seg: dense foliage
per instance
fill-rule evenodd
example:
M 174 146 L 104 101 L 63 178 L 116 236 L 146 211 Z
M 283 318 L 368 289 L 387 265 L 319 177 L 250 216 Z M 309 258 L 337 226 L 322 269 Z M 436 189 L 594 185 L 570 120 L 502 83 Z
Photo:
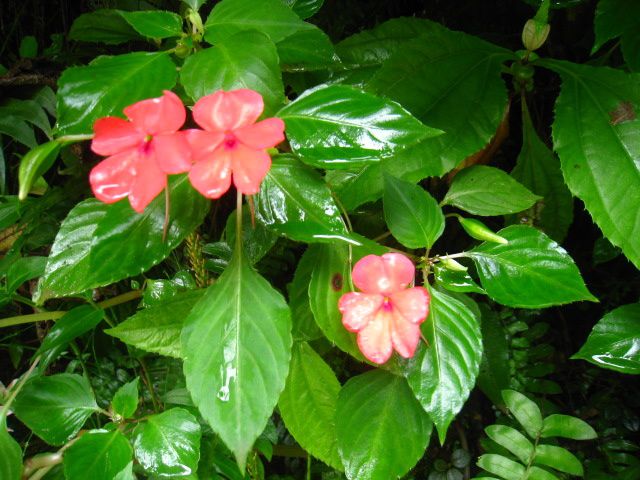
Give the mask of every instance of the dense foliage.
M 640 478 L 640 297 L 640 3 L 631 0 L 413 1 L 261 0 L 108 0 L 88 2 L 3 2 L 0 60 L 0 302 L 3 312 L 0 322 L 0 476 L 1 480 L 179 478 L 202 479 L 468 479 L 543 480 L 575 477 L 630 480 Z

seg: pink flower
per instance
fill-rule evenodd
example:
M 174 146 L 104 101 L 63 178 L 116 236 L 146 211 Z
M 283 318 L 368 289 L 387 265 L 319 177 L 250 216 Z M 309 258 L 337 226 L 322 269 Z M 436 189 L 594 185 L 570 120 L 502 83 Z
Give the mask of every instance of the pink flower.
M 165 90 L 163 96 L 137 102 L 123 110 L 129 121 L 115 117 L 107 117 L 97 120 L 94 125 L 95 134 L 91 146 L 94 152 L 108 157 L 92 169 L 89 180 L 95 196 L 104 203 L 114 203 L 127 196 L 133 209 L 139 213 L 167 186 L 167 173 L 181 173 L 189 170 L 191 166 L 191 152 L 188 144 L 182 135 L 177 132 L 185 122 L 186 112 L 181 100 L 172 92 Z
M 191 146 L 194 163 L 188 177 L 195 189 L 208 198 L 220 198 L 229 188 L 232 180 L 239 192 L 250 195 L 258 192 L 262 181 L 271 166 L 271 158 L 265 150 L 274 147 L 284 139 L 284 122 L 277 118 L 269 118 L 255 123 L 263 111 L 264 106 L 262 96 L 253 90 L 242 89 L 227 92 L 219 91 L 201 98 L 193 107 L 194 120 L 205 130 L 188 130 L 183 133 Z
M 394 349 L 403 357 L 408 358 L 413 357 L 420 338 L 420 325 L 428 315 L 430 297 L 428 291 L 423 287 L 405 288 L 414 281 L 415 268 L 412 262 L 405 256 L 397 253 L 389 253 L 381 256 L 369 255 L 359 260 L 353 268 L 352 277 L 355 286 L 364 293 L 352 292 L 344 294 L 339 301 L 339 309 L 343 315 L 342 323 L 349 331 L 358 332 L 357 340 L 359 348 L 367 359 L 378 364 L 386 362 L 390 357 Z

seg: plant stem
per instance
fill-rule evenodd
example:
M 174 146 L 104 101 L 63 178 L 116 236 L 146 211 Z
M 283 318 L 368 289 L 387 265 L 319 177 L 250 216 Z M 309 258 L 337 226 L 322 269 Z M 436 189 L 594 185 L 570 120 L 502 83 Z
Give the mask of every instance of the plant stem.
M 0 410 L 0 424 L 3 424 L 7 416 L 7 414 L 11 406 L 17 395 L 24 386 L 26 382 L 35 368 L 39 362 L 41 357 L 38 356 L 24 375 L 16 386 L 12 390 L 10 395 L 6 402 L 2 407 L 2 410 Z
M 160 401 L 153 387 L 153 384 L 149 375 L 148 370 L 145 363 L 143 358 L 139 358 L 138 361 L 141 367 L 143 375 L 143 380 L 146 385 L 148 390 L 149 390 L 155 413 L 159 413 L 161 409 Z
M 240 255 L 242 252 L 242 234 L 243 230 L 242 219 L 242 193 L 238 191 L 237 193 L 236 206 L 236 250 L 237 248 Z

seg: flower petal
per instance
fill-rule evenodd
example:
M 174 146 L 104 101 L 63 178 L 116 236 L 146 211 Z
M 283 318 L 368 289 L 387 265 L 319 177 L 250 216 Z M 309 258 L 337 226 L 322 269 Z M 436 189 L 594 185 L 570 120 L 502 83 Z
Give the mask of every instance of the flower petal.
M 262 112 L 264 107 L 262 96 L 253 90 L 245 89 L 241 89 L 227 92 L 221 91 L 200 98 L 193 107 L 193 116 L 196 123 L 206 130 L 214 132 L 227 132 L 247 126 L 255 122 Z
M 428 315 L 429 309 L 430 296 L 427 290 L 423 287 L 415 287 L 394 293 L 390 297 L 393 308 L 395 310 L 410 323 L 419 324 L 423 322 Z
M 402 254 L 394 253 L 389 253 L 381 256 L 371 255 L 367 255 L 357 262 L 353 269 L 352 276 L 355 285 L 362 291 L 368 293 L 379 293 L 384 295 L 388 295 L 403 289 L 413 281 L 415 273 L 415 268 L 410 260 Z
M 249 148 L 238 142 L 234 148 L 229 150 L 232 160 L 233 180 L 236 187 L 240 192 L 246 195 L 252 195 L 258 193 L 262 181 L 271 167 L 271 158 L 266 152 Z
M 167 185 L 167 176 L 157 165 L 152 155 L 139 155 L 139 161 L 135 164 L 136 174 L 129 196 L 129 201 L 133 209 L 138 213 L 142 213 L 145 208 Z
M 219 149 L 212 154 L 208 155 L 195 163 L 189 174 L 189 179 L 194 188 L 207 198 L 217 199 L 227 192 L 231 184 L 231 159 L 229 153 L 222 149 Z
M 90 172 L 89 179 L 92 190 L 95 196 L 101 201 L 108 204 L 116 202 L 129 195 L 135 176 L 135 163 L 137 160 L 138 154 L 136 149 L 130 149 L 120 154 L 114 155 L 107 158 L 96 165 Z
M 163 96 L 140 101 L 124 109 L 124 113 L 139 130 L 149 135 L 154 135 L 172 133 L 177 131 L 184 124 L 186 117 L 186 111 L 180 98 L 171 91 L 165 90 Z
M 393 311 L 392 316 L 391 336 L 394 349 L 404 358 L 412 358 L 419 343 L 421 333 L 419 325 L 409 322 L 401 315 L 397 311 Z
M 94 124 L 94 137 L 91 144 L 91 150 L 100 155 L 108 156 L 117 154 L 129 149 L 134 148 L 143 142 L 145 136 L 143 132 L 138 131 L 132 123 L 120 118 L 114 117 L 105 117 L 97 120 Z
M 158 167 L 167 174 L 177 174 L 189 171 L 192 165 L 191 156 L 191 149 L 184 135 L 176 133 L 171 134 L 155 135 L 151 141 L 151 147 Z
M 263 149 L 275 147 L 284 140 L 284 132 L 285 124 L 280 118 L 269 118 L 257 123 L 237 129 L 233 132 L 236 138 L 249 147 L 257 149 Z
M 390 311 L 383 309 L 379 309 L 377 313 L 363 329 L 358 332 L 357 341 L 359 348 L 366 358 L 372 362 L 379 364 L 385 363 L 390 357 L 393 351 L 391 332 L 391 324 Z
M 191 150 L 191 155 L 194 162 L 206 155 L 211 153 L 218 147 L 225 137 L 224 133 L 218 132 L 213 132 L 197 129 L 188 129 L 179 132 L 186 140 Z
M 342 322 L 346 329 L 353 332 L 358 332 L 370 322 L 380 308 L 384 300 L 383 295 L 373 294 L 367 294 L 356 292 L 352 292 L 342 295 L 337 306 L 343 315 Z

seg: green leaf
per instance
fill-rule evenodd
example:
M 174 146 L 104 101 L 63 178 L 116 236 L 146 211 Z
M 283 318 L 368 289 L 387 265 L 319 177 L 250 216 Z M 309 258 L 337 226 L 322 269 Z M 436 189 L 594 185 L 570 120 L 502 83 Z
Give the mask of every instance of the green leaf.
M 576 354 L 570 358 L 577 359 L 583 359 L 603 368 L 630 374 L 640 374 L 640 352 L 637 344 L 640 337 L 640 302 L 620 307 L 608 313 L 595 325 L 586 342 Z
M 59 153 L 61 145 L 58 141 L 51 141 L 46 143 L 42 144 L 31 150 L 21 159 L 19 170 L 19 196 L 20 200 L 24 200 L 30 192 L 35 181 L 51 168 Z
M 6 276 L 6 291 L 9 293 L 13 293 L 25 282 L 41 276 L 44 272 L 46 263 L 46 257 L 34 256 L 29 257 L 23 257 L 18 259 L 7 269 Z
M 124 108 L 140 100 L 161 95 L 163 90 L 170 90 L 175 85 L 177 74 L 175 65 L 166 52 L 155 53 L 136 52 L 115 56 L 100 56 L 86 66 L 72 67 L 65 70 L 58 81 L 58 135 L 88 134 L 92 133 L 93 124 L 99 118 L 111 115 L 120 115 Z
M 557 476 L 545 470 L 535 466 L 532 466 L 529 470 L 528 480 L 561 480 Z
M 529 436 L 533 439 L 537 438 L 542 430 L 543 423 L 540 410 L 536 404 L 524 395 L 514 390 L 503 390 L 502 395 L 505 403 L 511 413 L 523 427 Z
M 541 444 L 536 446 L 535 453 L 535 462 L 536 464 L 548 466 L 565 473 L 582 477 L 584 472 L 582 465 L 578 458 L 564 448 L 552 445 L 547 445 Z
M 36 148 L 37 144 L 34 133 L 33 128 L 24 121 L 12 116 L 0 116 L 0 134 L 7 135 L 24 145 L 30 148 Z
M 94 480 L 112 480 L 123 470 L 128 466 L 132 456 L 132 450 L 128 440 L 119 430 L 110 431 L 100 430 L 94 430 L 86 433 L 65 451 L 63 460 L 65 480 L 85 480 L 90 478 Z
M 236 251 L 231 262 L 223 274 L 194 307 L 186 321 L 182 336 L 184 371 L 190 393 L 203 416 L 234 454 L 240 467 L 243 471 L 247 456 L 254 442 L 263 430 L 277 402 L 286 380 L 291 352 L 291 322 L 289 309 L 281 295 L 248 265 Z
M 180 337 L 184 322 L 195 305 L 203 296 L 205 290 L 195 290 L 176 294 L 175 296 L 138 312 L 113 328 L 104 330 L 106 333 L 119 339 L 125 343 L 146 351 L 181 359 L 181 348 Z
M 147 472 L 157 477 L 171 477 L 191 475 L 196 472 L 200 455 L 201 428 L 196 418 L 186 410 L 179 408 L 174 408 L 158 414 L 149 416 L 145 421 L 138 424 L 133 433 L 133 445 L 136 459 Z
M 276 48 L 272 41 L 265 35 L 255 31 L 249 31 L 235 34 L 219 42 L 213 47 L 201 50 L 186 59 L 180 74 L 181 82 L 192 99 L 197 100 L 203 96 L 221 89 L 228 90 L 247 88 L 257 91 L 262 95 L 265 103 L 265 114 L 270 116 L 284 101 L 284 91 Z
M 429 418 L 415 398 L 403 378 L 381 370 L 374 370 L 350 379 L 343 387 L 339 394 L 336 415 L 336 423 L 338 438 L 338 446 L 347 478 L 362 480 L 386 480 L 400 477 L 407 473 L 423 455 L 428 444 L 432 428 Z
M 457 173 L 450 188 L 441 204 L 455 206 L 473 214 L 485 216 L 501 215 L 523 211 L 535 204 L 539 198 L 503 171 L 497 168 L 485 166 L 473 166 L 464 169 Z
M 163 195 L 159 196 L 140 214 L 133 212 L 126 199 L 108 206 L 95 199 L 85 200 L 74 207 L 63 222 L 52 247 L 44 276 L 40 280 L 35 298 L 40 303 L 49 298 L 76 294 L 88 289 L 110 284 L 122 279 L 141 273 L 163 260 L 201 223 L 209 208 L 209 201 L 193 190 L 185 176 L 172 176 L 170 180 L 170 194 L 171 198 L 170 221 L 167 237 L 163 240 L 162 227 L 165 215 L 165 200 Z
M 447 268 L 438 263 L 433 266 L 434 277 L 438 285 L 439 285 L 452 292 L 469 293 L 478 293 L 485 294 L 484 290 L 478 285 L 466 271 L 455 271 Z
M 286 384 L 278 403 L 280 413 L 288 430 L 300 445 L 311 454 L 338 471 L 343 469 L 338 451 L 335 421 L 337 400 L 341 387 L 334 373 L 324 360 L 305 342 L 294 343 L 289 374 Z
M 510 52 L 472 36 L 448 30 L 434 23 L 427 27 L 428 22 L 423 20 L 428 31 L 415 40 L 404 43 L 396 50 L 367 84 L 368 90 L 398 102 L 420 120 L 447 133 L 435 138 L 430 138 L 400 152 L 393 158 L 392 163 L 406 172 L 406 181 L 417 181 L 428 176 L 440 176 L 453 168 L 465 159 L 485 147 L 495 134 L 503 118 L 508 101 L 506 88 L 501 78 L 502 63 L 513 56 Z
M 35 100 L 27 100 L 9 99 L 0 105 L 0 115 L 5 116 L 11 116 L 17 119 L 23 120 L 37 127 L 45 133 L 48 138 L 51 138 L 51 126 L 47 115 L 44 108 Z
M 482 343 L 479 318 L 462 302 L 447 293 L 432 289 L 429 315 L 422 325 L 422 331 L 429 345 L 420 344 L 414 357 L 407 362 L 405 372 L 408 382 L 416 397 L 424 409 L 428 412 L 438 431 L 440 442 L 443 443 L 450 423 L 462 408 L 472 389 L 479 371 L 479 367 L 482 356 Z
M 113 412 L 119 415 L 123 418 L 132 418 L 138 408 L 139 396 L 138 389 L 139 377 L 136 377 L 134 380 L 123 385 L 116 391 L 111 403 Z
M 304 28 L 299 30 L 293 34 L 280 41 L 277 46 L 280 62 L 284 65 L 310 65 L 315 66 L 333 64 L 335 53 L 333 45 L 329 37 L 320 29 L 314 25 L 306 24 Z
M 43 377 L 35 377 L 28 381 L 15 400 L 13 406 L 16 416 L 36 434 L 46 442 L 52 445 L 62 445 L 79 431 L 89 416 L 98 410 L 91 388 L 87 380 L 79 375 L 65 373 Z
M 261 0 L 257 3 L 253 0 L 223 0 L 216 4 L 206 21 L 205 28 L 205 39 L 210 43 L 215 44 L 238 32 L 246 30 L 256 30 L 269 36 L 274 44 L 303 28 L 305 24 L 296 13 L 289 8 L 280 0 Z
M 36 356 L 52 350 L 56 348 L 65 346 L 72 340 L 96 327 L 104 317 L 104 310 L 95 307 L 91 305 L 81 305 L 70 310 L 53 325 L 36 353 Z
M 277 113 L 285 122 L 287 136 L 292 149 L 304 161 L 315 167 L 326 168 L 350 168 L 367 163 L 378 162 L 381 157 L 388 156 L 397 150 L 415 144 L 426 137 L 441 134 L 438 130 L 427 127 L 413 117 L 403 108 L 395 102 L 381 98 L 346 85 L 321 86 L 307 91 Z
M 599 0 L 594 21 L 595 40 L 592 51 L 594 53 L 601 48 L 603 44 L 612 39 L 620 36 L 628 32 L 636 35 L 640 26 L 640 5 L 633 0 Z
M 249 207 L 243 208 L 242 222 L 243 222 L 242 234 L 243 242 L 243 251 L 247 256 L 250 263 L 254 265 L 266 255 L 271 250 L 278 240 L 278 234 L 263 224 L 255 222 L 255 216 L 252 216 Z M 227 245 L 234 245 L 236 240 L 236 211 L 234 210 L 227 218 L 225 229 L 223 236 Z
M 140 38 L 138 34 L 132 27 L 120 14 L 117 10 L 107 9 L 100 9 L 93 12 L 83 14 L 77 17 L 72 24 L 69 34 L 69 38 L 73 40 L 85 42 L 93 42 L 109 44 L 119 44 Z
M 507 480 L 520 480 L 525 478 L 525 468 L 514 461 L 500 455 L 494 454 L 485 454 L 480 456 L 477 462 L 478 466 L 489 472 Z
M 510 175 L 534 193 L 541 196 L 543 200 L 537 203 L 535 211 L 535 220 L 550 237 L 559 242 L 563 240 L 573 219 L 573 199 L 563 179 L 559 162 L 550 150 L 538 136 L 533 126 L 526 103 L 522 103 L 523 143 L 516 165 Z
M 333 242 L 340 240 L 355 243 L 348 235 L 344 222 L 329 189 L 317 172 L 291 157 L 285 156 L 277 156 L 274 161 L 262 184 L 261 189 L 256 199 L 256 216 L 259 222 L 271 229 L 294 240 L 306 242 Z
M 479 387 L 490 399 L 494 404 L 501 407 L 505 405 L 502 397 L 502 391 L 509 388 L 511 381 L 511 373 L 509 365 L 510 354 L 510 346 L 507 339 L 507 335 L 501 322 L 497 315 L 485 305 L 481 303 L 481 314 L 482 323 L 481 327 L 483 343 L 483 356 L 477 381 Z
M 473 259 L 477 266 L 481 284 L 491 298 L 504 305 L 523 308 L 542 308 L 582 300 L 597 301 L 588 291 L 574 262 L 564 249 L 541 232 L 532 227 L 515 225 L 501 230 L 497 234 L 508 240 L 508 244 L 486 242 L 469 251 L 468 256 Z
M 22 460 L 22 450 L 20 446 L 12 437 L 8 432 L 4 418 L 1 418 L 0 423 L 0 478 L 7 480 L 21 480 L 22 478 L 23 465 Z
M 385 187 L 383 201 L 385 221 L 394 237 L 407 248 L 430 248 L 440 236 L 444 230 L 444 216 L 436 201 L 429 193 L 419 186 L 385 174 Z
M 562 81 L 561 93 L 556 102 L 553 129 L 554 148 L 560 158 L 563 174 L 570 191 L 582 200 L 596 223 L 613 244 L 622 248 L 623 252 L 636 266 L 640 268 L 640 211 L 637 207 L 640 202 L 640 166 L 637 161 L 640 156 L 640 121 L 635 117 L 640 101 L 640 75 L 627 74 L 621 71 L 603 67 L 598 68 L 566 62 L 545 60 L 544 65 L 560 74 Z M 627 120 L 621 119 L 620 113 L 630 116 Z
M 180 0 L 187 5 L 192 9 L 197 12 L 199 9 L 207 0 Z
M 300 18 L 304 19 L 308 18 L 312 16 L 323 6 L 324 0 L 282 0 L 285 4 L 293 10 Z
M 542 429 L 541 438 L 560 437 L 576 440 L 589 440 L 597 438 L 597 434 L 593 428 L 586 422 L 578 418 L 571 416 L 558 414 L 554 414 L 545 418 L 542 425 Z
M 19 47 L 19 56 L 22 58 L 36 58 L 38 51 L 38 44 L 36 38 L 33 36 L 30 35 L 22 37 Z
M 292 334 L 294 341 L 299 340 L 308 341 L 323 337 L 322 332 L 316 323 L 310 306 L 309 291 L 309 287 L 312 274 L 316 264 L 316 260 L 313 250 L 308 249 L 301 257 L 296 268 L 292 282 L 288 286 L 288 302 L 291 309 L 292 317 Z
M 161 39 L 173 37 L 180 37 L 182 34 L 182 18 L 173 12 L 159 11 L 120 11 L 118 12 L 133 29 L 141 35 L 148 38 Z
M 491 425 L 485 428 L 488 437 L 503 447 L 514 455 L 523 463 L 527 464 L 534 451 L 534 446 L 527 438 L 518 431 L 510 427 L 503 425 Z

